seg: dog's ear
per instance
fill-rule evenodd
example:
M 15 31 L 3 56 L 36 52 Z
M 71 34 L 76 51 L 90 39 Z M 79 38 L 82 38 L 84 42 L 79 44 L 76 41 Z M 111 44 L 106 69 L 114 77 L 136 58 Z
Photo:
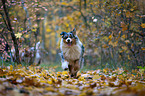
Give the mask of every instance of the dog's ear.
M 65 34 L 68 34 L 65 32 L 61 32 L 60 36 L 61 34 L 62 36 L 61 37 L 63 38 Z
M 72 32 L 75 36 L 76 34 L 76 29 L 74 28 Z
M 61 32 L 60 35 L 65 35 L 67 33 L 65 32 Z

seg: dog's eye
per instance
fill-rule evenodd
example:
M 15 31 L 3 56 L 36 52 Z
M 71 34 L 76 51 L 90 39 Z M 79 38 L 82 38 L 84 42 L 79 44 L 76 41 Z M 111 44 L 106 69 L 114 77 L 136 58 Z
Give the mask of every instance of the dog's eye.
M 73 34 L 70 34 L 69 37 L 72 38 L 74 37 Z
M 67 39 L 68 37 L 69 36 L 64 36 L 64 39 Z
M 68 36 L 71 38 L 72 38 L 72 35 Z

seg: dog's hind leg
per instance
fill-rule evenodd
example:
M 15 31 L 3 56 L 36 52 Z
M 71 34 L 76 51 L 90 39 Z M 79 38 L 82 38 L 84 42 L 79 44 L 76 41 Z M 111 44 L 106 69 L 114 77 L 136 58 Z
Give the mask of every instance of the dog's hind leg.
M 74 72 L 75 78 L 77 75 L 77 73 L 80 69 L 79 60 L 76 60 L 74 63 Z

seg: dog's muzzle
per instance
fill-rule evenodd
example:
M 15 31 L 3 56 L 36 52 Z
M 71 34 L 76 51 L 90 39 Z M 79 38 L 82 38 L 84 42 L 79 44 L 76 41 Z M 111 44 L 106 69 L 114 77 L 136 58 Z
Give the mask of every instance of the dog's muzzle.
M 70 45 L 71 47 L 72 41 L 72 39 L 71 38 L 67 38 L 66 41 L 69 47 Z
M 72 42 L 72 39 L 71 38 L 67 38 L 66 41 L 67 43 Z

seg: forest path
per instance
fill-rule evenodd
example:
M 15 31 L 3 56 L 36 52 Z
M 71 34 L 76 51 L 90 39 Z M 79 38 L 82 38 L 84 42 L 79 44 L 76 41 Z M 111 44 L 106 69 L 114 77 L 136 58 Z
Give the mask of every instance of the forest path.
M 127 70 L 119 69 L 119 68 L 115 70 L 107 69 L 99 70 L 101 69 L 91 71 L 81 72 L 78 73 L 78 78 L 71 78 L 69 77 L 69 73 L 67 71 L 57 72 L 56 73 L 54 69 L 46 70 L 42 68 L 37 67 L 33 67 L 31 66 L 27 68 L 18 65 L 17 68 L 13 68 L 13 66 L 9 66 L 5 68 L 0 68 L 0 95 L 5 96 L 10 96 L 8 95 L 15 96 L 19 96 L 23 95 L 27 96 L 31 95 L 44 96 L 44 95 L 51 96 L 65 96 L 63 95 L 72 96 L 76 95 L 83 96 L 111 96 L 135 96 L 145 96 L 144 94 L 145 90 L 145 83 L 144 74 L 141 70 L 137 71 L 135 70 L 133 74 L 130 74 Z

